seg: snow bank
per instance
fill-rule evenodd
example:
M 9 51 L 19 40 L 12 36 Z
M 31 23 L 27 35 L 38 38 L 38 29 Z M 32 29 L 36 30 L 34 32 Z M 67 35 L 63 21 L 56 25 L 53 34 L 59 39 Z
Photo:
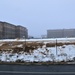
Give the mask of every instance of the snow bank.
M 75 45 L 65 45 L 64 49 L 62 46 L 57 47 L 57 56 L 56 53 L 56 47 L 51 47 L 45 48 L 45 46 L 42 47 L 44 48 L 39 48 L 35 50 L 31 53 L 29 53 L 22 51 L 18 53 L 4 52 L 5 51 L 0 52 L 0 61 L 7 62 L 17 62 L 15 61 L 20 60 L 26 62 L 43 62 L 52 61 L 56 62 L 65 61 L 73 60 L 73 59 L 75 56 Z

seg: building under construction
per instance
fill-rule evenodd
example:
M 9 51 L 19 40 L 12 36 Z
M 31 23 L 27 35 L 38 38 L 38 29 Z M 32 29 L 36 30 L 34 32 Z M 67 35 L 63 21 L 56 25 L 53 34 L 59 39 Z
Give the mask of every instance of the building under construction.
M 27 28 L 19 25 L 18 26 L 5 22 L 0 22 L 0 39 L 9 39 L 22 38 L 28 38 L 28 32 Z

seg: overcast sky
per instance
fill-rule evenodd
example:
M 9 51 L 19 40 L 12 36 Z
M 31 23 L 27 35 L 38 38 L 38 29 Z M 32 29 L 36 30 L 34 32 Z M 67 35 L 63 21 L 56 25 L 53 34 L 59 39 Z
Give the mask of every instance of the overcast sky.
M 0 0 L 0 21 L 4 21 L 17 25 L 21 25 L 27 27 L 29 35 L 36 36 L 36 37 L 40 37 L 42 35 L 46 34 L 48 29 L 64 29 L 75 28 L 75 0 Z

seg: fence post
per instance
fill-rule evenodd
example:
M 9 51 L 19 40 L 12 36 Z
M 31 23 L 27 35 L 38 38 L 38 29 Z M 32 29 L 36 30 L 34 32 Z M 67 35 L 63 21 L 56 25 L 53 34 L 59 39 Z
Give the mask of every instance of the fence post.
M 57 38 L 56 40 L 56 56 L 57 54 Z
M 26 49 L 26 36 L 25 38 L 25 51 Z
M 24 45 L 23 49 L 25 52 L 26 46 L 26 38 L 27 37 L 23 36 L 25 41 L 24 40 Z

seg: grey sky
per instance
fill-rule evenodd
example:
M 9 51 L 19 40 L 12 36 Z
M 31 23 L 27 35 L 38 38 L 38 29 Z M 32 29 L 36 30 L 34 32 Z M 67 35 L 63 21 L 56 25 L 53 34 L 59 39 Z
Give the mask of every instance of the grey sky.
M 20 25 L 24 26 L 28 28 L 29 35 L 35 36 L 39 36 L 38 37 L 42 35 L 47 33 L 47 31 L 46 33 L 47 29 L 58 29 L 75 28 L 75 0 L 0 0 L 0 21 L 5 21 L 13 24 Z

